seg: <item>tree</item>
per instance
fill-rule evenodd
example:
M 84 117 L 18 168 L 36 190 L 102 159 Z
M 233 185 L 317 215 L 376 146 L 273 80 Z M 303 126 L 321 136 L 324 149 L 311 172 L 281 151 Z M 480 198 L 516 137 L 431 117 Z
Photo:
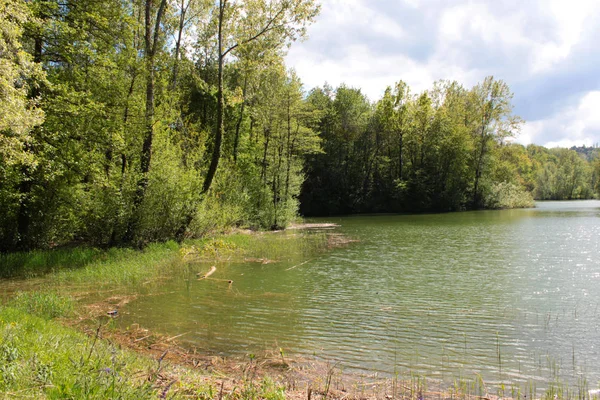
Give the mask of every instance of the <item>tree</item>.
M 249 1 L 219 0 L 218 8 L 215 12 L 218 26 L 217 39 L 218 68 L 217 81 L 217 128 L 215 133 L 211 160 L 203 186 L 202 192 L 206 193 L 210 188 L 218 167 L 221 156 L 221 148 L 225 131 L 224 116 L 225 106 L 223 80 L 225 63 L 228 55 L 237 48 L 245 46 L 259 40 L 264 40 L 270 47 L 277 48 L 284 46 L 287 42 L 305 34 L 306 25 L 317 15 L 318 9 L 313 0 L 255 0 Z
M 469 101 L 469 113 L 473 115 L 472 132 L 475 143 L 475 151 L 472 158 L 474 169 L 472 200 L 474 209 L 482 206 L 481 179 L 485 172 L 488 161 L 488 155 L 494 143 L 499 143 L 519 132 L 522 120 L 512 114 L 512 105 L 511 101 L 513 96 L 507 84 L 490 76 L 483 82 L 472 89 Z
M 45 78 L 39 64 L 35 63 L 32 56 L 25 51 L 21 43 L 23 28 L 31 19 L 30 12 L 23 2 L 16 0 L 0 0 L 0 158 L 4 163 L 11 164 L 19 163 L 30 164 L 35 163 L 34 155 L 24 150 L 30 140 L 30 133 L 33 127 L 42 123 L 45 115 L 38 105 L 39 98 L 34 95 L 35 89 Z
M 199 19 L 207 14 L 210 6 L 210 0 L 175 0 L 175 6 L 177 7 L 176 24 L 176 33 L 174 53 L 171 81 L 171 90 L 175 89 L 177 82 L 183 42 L 184 40 L 185 31 Z
M 155 113 L 155 61 L 159 43 L 161 30 L 161 22 L 164 15 L 167 4 L 167 0 L 161 0 L 156 11 L 152 0 L 145 0 L 144 6 L 144 56 L 146 72 L 145 127 L 145 131 L 140 158 L 140 169 L 141 175 L 137 183 L 137 188 L 133 203 L 133 210 L 126 235 L 126 241 L 132 241 L 138 219 L 138 210 L 144 199 L 148 183 L 148 173 L 150 172 L 154 135 Z

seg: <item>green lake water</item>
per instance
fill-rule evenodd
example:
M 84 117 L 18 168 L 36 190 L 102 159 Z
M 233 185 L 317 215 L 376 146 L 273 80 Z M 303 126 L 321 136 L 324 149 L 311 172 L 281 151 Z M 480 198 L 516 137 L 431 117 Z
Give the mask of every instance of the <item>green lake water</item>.
M 150 289 L 139 289 L 153 295 L 140 297 L 120 310 L 119 324 L 126 326 L 135 323 L 171 336 L 186 333 L 179 342 L 221 355 L 241 355 L 282 348 L 286 354 L 313 357 L 350 369 L 387 375 L 411 372 L 442 380 L 480 375 L 488 384 L 503 383 L 551 382 L 557 379 L 577 384 L 585 378 L 592 389 L 600 382 L 600 201 L 579 202 L 542 202 L 535 209 L 396 216 L 389 215 L 331 218 L 326 221 L 341 225 L 335 231 L 359 241 L 344 247 L 272 263 L 219 264 L 213 278 L 235 281 L 231 287 L 225 282 L 195 279 L 195 275 L 177 275 Z M 208 271 L 206 263 L 191 270 Z

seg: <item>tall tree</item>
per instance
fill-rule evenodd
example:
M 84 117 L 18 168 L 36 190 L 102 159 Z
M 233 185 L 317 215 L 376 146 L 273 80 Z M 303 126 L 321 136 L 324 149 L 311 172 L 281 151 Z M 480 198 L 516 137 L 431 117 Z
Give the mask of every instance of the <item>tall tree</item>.
M 255 0 L 249 1 L 219 0 L 216 14 L 218 27 L 217 38 L 218 69 L 217 84 L 217 126 L 214 139 L 211 161 L 204 181 L 202 193 L 206 193 L 210 188 L 218 167 L 221 156 L 222 141 L 225 134 L 224 114 L 225 110 L 224 90 L 223 86 L 224 66 L 227 56 L 233 51 L 239 47 L 247 45 L 259 40 L 264 40 L 273 47 L 280 48 L 288 42 L 305 34 L 306 26 L 318 14 L 318 6 L 314 5 L 314 0 Z
M 474 168 L 472 200 L 474 209 L 482 206 L 481 180 L 486 168 L 488 155 L 494 144 L 504 141 L 507 137 L 514 137 L 519 131 L 523 120 L 512 114 L 512 105 L 511 101 L 513 96 L 507 84 L 500 80 L 496 80 L 491 76 L 487 76 L 483 82 L 472 89 L 469 103 L 470 107 L 469 111 L 474 117 L 472 128 L 472 133 L 475 143 L 475 149 L 472 160 Z
M 25 51 L 21 43 L 24 27 L 32 18 L 31 13 L 24 3 L 18 0 L 0 0 L 0 147 L 0 159 L 9 164 L 20 163 L 30 164 L 35 162 L 31 153 L 25 151 L 25 147 L 30 140 L 30 133 L 33 127 L 40 124 L 44 118 L 43 110 L 39 108 L 36 87 L 44 78 L 44 74 L 39 63 L 35 63 L 33 57 Z
M 155 113 L 155 62 L 162 31 L 161 24 L 167 4 L 167 0 L 160 0 L 157 10 L 153 0 L 145 0 L 144 6 L 144 57 L 146 69 L 145 129 L 145 133 L 142 148 L 140 155 L 140 168 L 141 176 L 137 183 L 137 188 L 133 203 L 133 211 L 126 236 L 126 240 L 132 240 L 138 219 L 138 210 L 144 199 L 148 183 L 148 173 L 150 172 L 154 135 Z

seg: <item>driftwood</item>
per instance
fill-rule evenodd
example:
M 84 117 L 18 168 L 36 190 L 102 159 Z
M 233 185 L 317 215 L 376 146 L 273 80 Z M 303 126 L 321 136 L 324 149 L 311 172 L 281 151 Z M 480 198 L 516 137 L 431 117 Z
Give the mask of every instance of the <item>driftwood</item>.
M 207 273 L 199 278 L 200 279 L 205 279 L 209 277 L 211 275 L 216 271 L 216 266 L 213 265 L 208 273 Z M 198 275 L 200 275 L 199 273 Z

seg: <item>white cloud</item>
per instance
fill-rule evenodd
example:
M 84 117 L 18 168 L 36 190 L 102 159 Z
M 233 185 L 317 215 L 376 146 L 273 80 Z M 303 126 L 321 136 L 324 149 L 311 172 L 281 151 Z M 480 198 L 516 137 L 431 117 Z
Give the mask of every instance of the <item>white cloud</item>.
M 560 62 L 565 60 L 571 53 L 573 47 L 579 43 L 582 38 L 586 24 L 592 23 L 600 8 L 600 3 L 595 0 L 580 0 L 575 3 L 570 1 L 560 0 L 545 0 L 540 3 L 540 8 L 548 12 L 555 24 L 554 34 L 555 40 L 547 40 L 539 44 L 535 50 L 535 54 L 533 66 L 533 72 L 540 72 L 548 69 Z
M 343 83 L 360 88 L 373 100 L 377 100 L 388 85 L 404 79 L 415 93 L 430 88 L 434 81 L 441 79 L 456 80 L 470 88 L 489 74 L 506 81 L 515 93 L 515 102 L 536 115 L 537 120 L 527 123 L 518 141 L 524 143 L 554 144 L 561 143 L 591 144 L 600 141 L 600 125 L 594 111 L 600 106 L 596 90 L 600 90 L 600 82 L 585 82 L 573 72 L 578 65 L 593 71 L 600 58 L 586 55 L 585 48 L 594 48 L 600 20 L 600 0 L 540 0 L 522 1 L 466 0 L 462 1 L 426 0 L 323 0 L 322 14 L 309 30 L 310 39 L 293 45 L 287 57 L 288 65 L 296 70 L 308 89 L 328 83 L 335 87 Z M 575 106 L 571 105 L 573 100 L 585 95 Z M 516 113 L 528 118 L 517 108 Z
M 586 145 L 591 146 L 600 140 L 596 135 L 600 132 L 600 115 L 597 110 L 600 110 L 600 91 L 592 91 L 583 96 L 576 106 L 567 108 L 551 118 L 543 120 L 528 122 L 524 127 L 521 134 L 516 141 L 523 144 L 535 143 L 549 147 L 566 147 Z

